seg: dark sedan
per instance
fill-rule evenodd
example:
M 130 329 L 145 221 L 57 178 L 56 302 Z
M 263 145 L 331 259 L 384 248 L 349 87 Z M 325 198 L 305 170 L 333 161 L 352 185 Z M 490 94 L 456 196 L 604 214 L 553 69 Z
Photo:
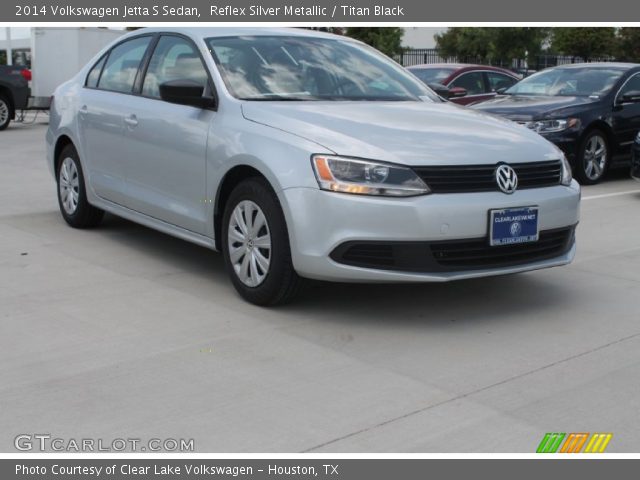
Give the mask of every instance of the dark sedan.
M 640 65 L 620 63 L 594 63 L 560 66 L 542 71 L 523 80 L 492 100 L 473 107 L 483 111 L 501 115 L 535 130 L 564 151 L 573 168 L 575 177 L 583 184 L 594 184 L 599 182 L 611 166 L 629 165 L 634 137 L 640 128 Z
M 481 65 L 457 64 L 426 64 L 410 66 L 406 68 L 439 94 L 458 104 L 467 105 L 488 100 L 496 96 L 497 91 L 507 89 L 519 81 L 518 76 L 512 72 L 501 68 Z M 447 87 L 444 95 L 438 87 L 438 83 Z
M 640 181 L 640 132 L 638 132 L 634 144 L 632 158 L 632 165 L 631 174 L 634 179 Z

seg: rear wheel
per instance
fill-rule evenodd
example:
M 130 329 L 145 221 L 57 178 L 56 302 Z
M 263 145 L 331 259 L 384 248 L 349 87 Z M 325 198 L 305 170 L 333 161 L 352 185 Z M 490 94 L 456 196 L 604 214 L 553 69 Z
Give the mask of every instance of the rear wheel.
M 576 175 L 581 184 L 590 185 L 595 184 L 600 182 L 606 173 L 609 165 L 610 157 L 610 152 L 606 136 L 601 130 L 591 130 L 584 138 L 579 148 Z
M 85 184 L 82 170 L 78 155 L 75 149 L 72 145 L 67 145 L 62 151 L 59 157 L 57 172 L 57 186 L 58 200 L 61 213 L 66 222 L 71 226 L 75 228 L 91 228 L 97 226 L 102 220 L 104 213 L 103 211 L 89 204 L 87 200 Z
M 11 111 L 9 101 L 5 96 L 0 94 L 0 131 L 5 130 L 8 126 L 11 120 Z
M 288 235 L 285 219 L 277 197 L 268 183 L 260 178 L 251 178 L 238 184 L 232 192 L 227 202 L 223 218 L 222 247 L 225 264 L 235 288 L 245 300 L 258 305 L 273 305 L 286 303 L 293 298 L 299 289 L 302 281 L 293 268 Z

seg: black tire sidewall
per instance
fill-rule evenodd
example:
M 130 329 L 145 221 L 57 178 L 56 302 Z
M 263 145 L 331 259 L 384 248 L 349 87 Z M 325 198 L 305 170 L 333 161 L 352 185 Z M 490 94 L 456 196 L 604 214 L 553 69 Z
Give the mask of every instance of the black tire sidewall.
M 67 145 L 62 151 L 58 158 L 56 172 L 56 180 L 57 196 L 61 214 L 65 220 L 70 226 L 78 228 L 86 227 L 90 223 L 95 223 L 90 220 L 96 209 L 89 204 L 87 199 L 86 192 L 83 169 L 77 152 L 73 145 Z M 60 194 L 60 173 L 64 159 L 71 158 L 74 162 L 78 172 L 79 181 L 78 202 L 76 210 L 73 214 L 69 214 L 65 211 Z
M 587 132 L 580 143 L 578 153 L 576 175 L 581 185 L 593 185 L 599 183 L 605 176 L 608 170 L 610 164 L 611 156 L 610 144 L 606 135 L 603 131 L 597 129 L 593 129 Z M 586 174 L 584 160 L 584 156 L 586 148 L 590 139 L 596 135 L 602 138 L 605 144 L 607 150 L 607 154 L 604 168 L 602 174 L 599 178 L 594 180 L 589 178 Z
M 270 305 L 279 302 L 283 291 L 283 287 L 296 276 L 291 263 L 290 247 L 286 223 L 282 209 L 275 193 L 267 182 L 259 178 L 252 178 L 239 183 L 229 197 L 225 209 L 222 222 L 222 234 L 221 243 L 225 266 L 236 289 L 244 299 L 258 305 Z M 269 270 L 266 277 L 261 284 L 255 287 L 250 287 L 244 284 L 237 276 L 230 259 L 228 244 L 229 221 L 232 213 L 238 204 L 245 200 L 250 200 L 259 206 L 266 218 L 271 238 L 271 253 Z
M 12 112 L 10 103 L 6 97 L 2 95 L 0 95 L 0 103 L 4 103 L 6 105 L 8 112 L 7 120 L 3 123 L 0 124 L 0 131 L 4 130 L 7 128 L 11 121 Z

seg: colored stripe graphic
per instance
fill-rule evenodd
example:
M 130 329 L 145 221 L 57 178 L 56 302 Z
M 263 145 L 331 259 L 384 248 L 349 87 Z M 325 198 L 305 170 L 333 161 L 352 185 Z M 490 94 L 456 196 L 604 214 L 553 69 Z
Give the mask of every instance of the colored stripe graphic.
M 562 447 L 559 453 L 579 453 L 583 446 L 589 436 L 589 433 L 571 433 L 567 438 Z
M 608 445 L 612 437 L 612 433 L 594 433 L 585 450 L 585 453 L 603 453 Z
M 546 433 L 539 445 L 535 453 L 555 453 L 559 447 L 566 434 L 567 433 Z

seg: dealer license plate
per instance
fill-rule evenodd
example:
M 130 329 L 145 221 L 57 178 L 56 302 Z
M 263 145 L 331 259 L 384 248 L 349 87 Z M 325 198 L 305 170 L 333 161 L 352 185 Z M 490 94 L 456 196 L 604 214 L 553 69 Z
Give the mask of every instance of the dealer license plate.
M 497 210 L 490 210 L 490 245 L 495 246 L 517 244 L 537 241 L 539 237 L 538 222 L 538 207 L 520 207 Z

